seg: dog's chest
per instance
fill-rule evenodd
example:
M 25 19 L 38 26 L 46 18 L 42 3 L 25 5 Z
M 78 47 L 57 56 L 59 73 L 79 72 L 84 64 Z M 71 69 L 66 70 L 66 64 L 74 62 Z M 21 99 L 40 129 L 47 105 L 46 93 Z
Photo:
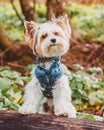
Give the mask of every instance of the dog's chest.
M 56 59 L 50 62 L 44 62 L 46 63 L 39 62 L 38 61 L 37 66 L 35 70 L 35 74 L 40 84 L 43 89 L 43 93 L 46 97 L 51 98 L 52 98 L 52 92 L 53 88 L 56 83 L 57 80 L 63 75 L 63 71 L 61 65 L 60 59 L 58 58 L 56 58 Z

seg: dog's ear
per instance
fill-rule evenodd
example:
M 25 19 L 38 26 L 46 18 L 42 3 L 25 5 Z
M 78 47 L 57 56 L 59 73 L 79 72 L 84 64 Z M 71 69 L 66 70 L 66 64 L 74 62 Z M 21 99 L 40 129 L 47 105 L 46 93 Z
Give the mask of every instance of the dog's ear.
M 68 39 L 70 39 L 71 32 L 71 28 L 69 23 L 69 19 L 66 13 L 65 15 L 58 18 L 52 17 L 52 22 L 53 22 L 59 25 L 65 33 Z
M 37 24 L 36 23 L 32 21 L 29 22 L 27 21 L 24 22 L 25 32 L 25 38 L 28 43 L 28 45 L 31 49 L 33 45 L 32 46 L 33 42 L 33 39 L 35 31 L 36 26 Z

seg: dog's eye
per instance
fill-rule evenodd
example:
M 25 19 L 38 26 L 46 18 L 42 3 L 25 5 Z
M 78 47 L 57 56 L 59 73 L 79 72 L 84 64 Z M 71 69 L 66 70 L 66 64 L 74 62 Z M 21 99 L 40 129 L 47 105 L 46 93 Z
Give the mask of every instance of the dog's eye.
M 59 33 L 58 32 L 54 32 L 54 35 L 59 35 Z
M 48 36 L 47 32 L 46 34 L 42 35 L 43 40 L 44 39 Z

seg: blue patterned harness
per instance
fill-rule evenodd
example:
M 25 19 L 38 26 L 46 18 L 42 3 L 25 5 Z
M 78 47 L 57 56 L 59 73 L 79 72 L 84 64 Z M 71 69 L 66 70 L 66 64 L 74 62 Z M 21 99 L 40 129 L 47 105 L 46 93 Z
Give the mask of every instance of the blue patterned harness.
M 37 65 L 35 70 L 35 74 L 40 84 L 43 89 L 44 90 L 42 90 L 45 97 L 51 98 L 53 97 L 52 93 L 53 87 L 55 84 L 58 78 L 59 79 L 63 74 L 63 72 L 60 60 L 60 57 L 55 57 L 54 60 L 53 64 L 51 65 L 49 69 L 46 69 L 44 66 L 40 65 L 41 61 L 41 59 L 42 58 L 38 57 L 36 59 L 36 65 Z

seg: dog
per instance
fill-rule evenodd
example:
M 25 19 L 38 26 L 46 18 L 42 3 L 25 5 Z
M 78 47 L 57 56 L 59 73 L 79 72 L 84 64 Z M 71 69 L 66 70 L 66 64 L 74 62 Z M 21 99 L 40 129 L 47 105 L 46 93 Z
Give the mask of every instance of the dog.
M 62 67 L 61 61 L 60 60 L 61 56 L 67 52 L 70 46 L 69 42 L 71 34 L 71 28 L 69 24 L 68 17 L 67 15 L 57 18 L 52 17 L 52 19 L 51 20 L 44 23 L 39 24 L 31 21 L 32 22 L 25 21 L 24 23 L 26 40 L 28 45 L 33 51 L 33 52 L 36 56 L 36 66 L 33 78 L 32 79 L 26 86 L 25 88 L 24 101 L 23 105 L 19 108 L 19 113 L 24 114 L 32 114 L 36 113 L 45 114 L 53 114 L 59 116 L 73 117 L 74 119 L 76 116 L 76 110 L 71 101 L 71 90 L 69 84 L 68 78 L 64 73 Z

